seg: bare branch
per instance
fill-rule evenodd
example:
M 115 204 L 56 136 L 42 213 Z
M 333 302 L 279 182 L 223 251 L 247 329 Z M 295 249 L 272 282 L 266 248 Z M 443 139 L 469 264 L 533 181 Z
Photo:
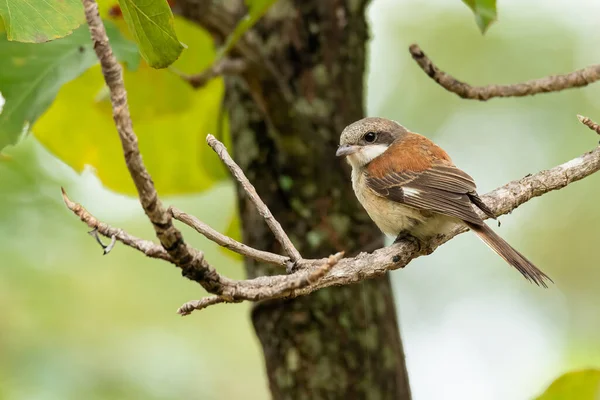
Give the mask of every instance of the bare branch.
M 331 256 L 320 266 L 310 271 L 303 272 L 295 275 L 287 277 L 276 285 L 266 286 L 252 301 L 269 300 L 284 297 L 296 297 L 293 291 L 307 287 L 315 283 L 329 272 L 343 257 L 343 251 Z M 195 310 L 200 310 L 212 305 L 230 301 L 226 300 L 219 296 L 211 296 L 198 300 L 189 301 L 180 307 L 177 312 L 182 315 L 188 315 Z M 237 299 L 232 302 L 239 302 L 243 299 Z
M 300 254 L 291 241 L 277 220 L 275 219 L 266 205 L 258 195 L 254 187 L 249 181 L 239 166 L 235 162 L 228 153 L 224 145 L 213 136 L 209 134 L 206 139 L 208 144 L 218 155 L 244 189 L 252 202 L 253 202 L 261 216 L 263 217 L 279 243 L 280 243 L 285 253 L 289 256 L 291 261 L 295 263 L 301 259 Z
M 290 258 L 269 252 L 258 250 L 250 247 L 231 238 L 220 233 L 201 221 L 197 218 L 182 211 L 174 207 L 169 208 L 174 218 L 195 229 L 196 231 L 217 244 L 239 254 L 253 259 L 258 261 L 285 267 Z
M 581 123 L 582 123 L 592 130 L 598 134 L 600 134 L 600 125 L 594 122 L 594 121 L 587 117 L 581 115 L 577 115 L 577 117 Z
M 195 89 L 197 89 L 204 86 L 213 79 L 219 76 L 239 75 L 245 71 L 247 67 L 246 62 L 241 59 L 237 59 L 223 58 L 225 59 L 218 60 L 212 65 L 200 73 L 191 75 L 183 73 L 171 67 L 170 70 L 180 76 L 183 80 L 187 82 Z
M 113 237 L 118 241 L 141 252 L 147 256 L 152 258 L 156 258 L 168 261 L 172 261 L 170 256 L 161 246 L 150 241 L 144 240 L 133 236 L 120 229 L 114 228 L 105 223 L 99 221 L 82 206 L 70 200 L 64 189 L 61 187 L 63 200 L 68 208 L 83 221 L 86 225 L 95 230 L 100 234 L 111 239 Z
M 594 65 L 566 74 L 549 76 L 520 83 L 505 85 L 472 86 L 459 80 L 439 69 L 425 54 L 418 45 L 414 44 L 408 48 L 413 58 L 425 73 L 441 86 L 447 90 L 456 94 L 461 98 L 485 101 L 497 97 L 520 97 L 533 95 L 541 93 L 561 91 L 567 89 L 581 87 L 600 80 L 600 65 Z
M 178 264 L 163 247 L 152 242 L 138 238 L 127 233 L 121 229 L 114 228 L 100 221 L 79 204 L 72 201 L 67 195 L 64 189 L 61 187 L 63 199 L 68 208 L 84 222 L 88 226 L 104 236 L 113 238 L 120 242 L 143 253 L 147 256 L 153 258 L 158 258 L 174 264 L 182 269 L 182 274 L 187 278 L 201 284 L 207 291 L 217 294 L 223 294 L 227 297 L 231 293 L 235 293 L 235 289 L 224 290 L 228 287 L 236 287 L 236 282 L 220 276 L 207 262 L 204 258 L 203 253 L 192 248 L 189 249 L 192 256 L 192 260 L 184 266 Z
M 224 303 L 227 301 L 221 297 L 217 296 L 211 296 L 198 300 L 194 300 L 187 302 L 177 309 L 177 313 L 181 315 L 181 316 L 185 316 L 190 314 L 196 310 L 201 310 L 211 305 Z

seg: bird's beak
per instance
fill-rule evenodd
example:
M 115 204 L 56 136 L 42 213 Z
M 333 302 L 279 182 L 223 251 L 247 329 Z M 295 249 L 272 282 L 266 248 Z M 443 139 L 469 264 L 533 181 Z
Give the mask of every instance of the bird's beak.
M 340 145 L 337 150 L 336 152 L 336 156 L 338 157 L 342 157 L 356 153 L 359 149 L 359 146 L 354 145 L 350 145 L 344 144 L 346 145 Z

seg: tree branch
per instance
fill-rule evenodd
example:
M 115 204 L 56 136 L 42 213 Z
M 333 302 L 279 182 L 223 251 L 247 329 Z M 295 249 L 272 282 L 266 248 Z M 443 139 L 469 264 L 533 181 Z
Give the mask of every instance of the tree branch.
M 416 43 L 409 47 L 411 56 L 425 73 L 446 90 L 456 94 L 461 98 L 485 101 L 497 97 L 523 97 L 542 93 L 559 91 L 572 88 L 582 87 L 594 82 L 600 80 L 600 64 L 591 66 L 566 74 L 549 76 L 520 83 L 505 85 L 472 86 L 467 83 L 458 80 L 452 76 L 439 69 L 427 56 Z
M 320 266 L 311 271 L 303 272 L 293 279 L 286 279 L 261 291 L 260 295 L 252 300 L 256 301 L 267 299 L 269 300 L 282 297 L 296 297 L 293 291 L 307 287 L 315 283 L 329 272 L 342 258 L 344 253 L 341 252 L 331 256 Z M 214 304 L 226 302 L 240 302 L 241 299 L 230 301 L 218 296 L 210 296 L 199 300 L 194 300 L 186 303 L 178 309 L 178 313 L 183 316 L 188 315 L 193 311 L 202 309 Z
M 262 217 L 263 217 L 277 240 L 281 245 L 285 252 L 293 263 L 298 262 L 301 258 L 299 253 L 279 223 L 273 216 L 268 208 L 257 193 L 254 187 L 249 181 L 239 166 L 233 160 L 228 153 L 224 145 L 213 136 L 209 134 L 206 139 L 208 144 L 218 155 L 244 189 Z
M 290 259 L 286 257 L 270 252 L 258 250 L 248 246 L 218 232 L 194 216 L 188 214 L 174 207 L 169 208 L 174 218 L 182 222 L 191 227 L 208 239 L 216 243 L 221 246 L 241 255 L 251 258 L 258 261 L 281 266 L 286 266 Z
M 177 309 L 177 313 L 181 315 L 181 316 L 185 316 L 190 314 L 196 310 L 201 310 L 211 305 L 224 303 L 227 301 L 221 297 L 217 296 L 211 296 L 198 300 L 194 300 L 187 302 Z
M 120 242 L 141 252 L 151 258 L 156 258 L 171 262 L 172 260 L 168 254 L 161 246 L 149 241 L 130 235 L 121 229 L 114 228 L 107 224 L 99 221 L 82 206 L 72 201 L 68 196 L 64 188 L 61 188 L 63 200 L 68 208 L 84 222 L 89 227 L 97 230 L 98 233 L 108 238 L 114 237 Z
M 594 122 L 594 121 L 587 117 L 580 115 L 576 115 L 579 120 L 579 121 L 598 134 L 600 134 L 600 125 Z

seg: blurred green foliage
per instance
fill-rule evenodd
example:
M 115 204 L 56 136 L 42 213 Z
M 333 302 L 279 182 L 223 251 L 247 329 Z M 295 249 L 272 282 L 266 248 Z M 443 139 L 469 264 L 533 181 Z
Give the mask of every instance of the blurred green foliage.
M 83 7 L 80 0 L 43 1 L 3 0 L 0 4 L 0 16 L 3 21 L 9 40 L 23 42 L 44 42 L 63 37 L 68 35 L 84 21 Z

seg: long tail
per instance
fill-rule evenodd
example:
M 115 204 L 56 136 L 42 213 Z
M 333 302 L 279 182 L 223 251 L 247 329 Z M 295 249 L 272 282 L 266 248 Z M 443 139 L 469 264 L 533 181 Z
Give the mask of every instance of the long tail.
M 526 279 L 546 288 L 548 287 L 546 281 L 553 282 L 549 277 L 536 267 L 532 263 L 497 234 L 490 228 L 486 224 L 478 225 L 466 222 L 470 229 L 474 231 L 484 243 L 485 243 L 508 263 L 519 271 Z

